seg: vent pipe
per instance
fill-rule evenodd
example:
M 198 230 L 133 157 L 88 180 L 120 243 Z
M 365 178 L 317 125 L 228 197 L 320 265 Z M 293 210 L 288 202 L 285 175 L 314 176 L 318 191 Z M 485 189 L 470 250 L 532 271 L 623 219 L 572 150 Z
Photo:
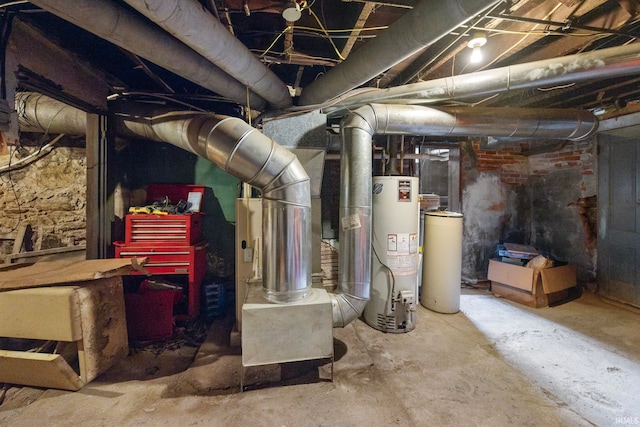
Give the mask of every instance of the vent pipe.
M 105 0 L 33 0 L 32 3 L 63 19 L 120 47 L 152 62 L 186 79 L 242 105 L 250 104 L 253 109 L 264 110 L 268 104 L 262 97 L 247 91 L 246 87 L 203 57 L 164 31 L 145 20 L 133 12 L 120 6 L 116 2 Z
M 341 170 L 340 225 L 339 283 L 337 293 L 332 295 L 333 317 L 334 327 L 343 327 L 361 315 L 370 296 L 371 263 L 371 245 L 372 139 L 374 134 L 398 135 L 403 134 L 433 136 L 493 136 L 568 139 L 576 140 L 588 137 L 596 131 L 598 122 L 591 113 L 581 110 L 558 109 L 472 108 L 437 109 L 428 107 L 380 104 L 371 104 L 360 107 L 344 119 L 341 124 L 342 145 Z
M 337 65 L 305 88 L 300 97 L 300 105 L 311 105 L 323 103 L 361 85 L 374 78 L 455 29 L 468 20 L 499 1 L 495 0 L 421 0 L 413 8 L 394 23 L 384 32 L 349 55 L 348 59 Z
M 332 116 L 339 116 L 361 105 L 371 103 L 416 104 L 425 104 L 478 96 L 485 96 L 517 90 L 529 89 L 552 85 L 557 85 L 633 75 L 640 73 L 640 44 L 628 45 L 538 61 L 432 80 L 384 89 L 375 89 L 359 95 L 347 96 L 334 106 L 326 108 L 322 111 Z
M 235 37 L 213 16 L 198 3 L 194 0 L 124 0 L 128 4 L 226 72 L 267 100 L 272 108 L 284 109 L 292 105 L 291 97 L 285 84 Z
M 295 155 L 240 119 L 203 113 L 181 112 L 169 112 L 150 109 L 145 111 L 137 105 L 129 111 L 121 111 L 115 115 L 116 134 L 120 136 L 132 136 L 169 143 L 207 159 L 231 174 L 262 191 L 263 201 L 263 295 L 271 302 L 290 302 L 302 299 L 309 294 L 311 286 L 311 204 L 309 177 Z M 23 105 L 18 109 L 20 126 L 23 131 L 57 132 L 83 135 L 86 131 L 86 113 L 41 95 L 21 92 L 16 94 L 16 105 Z M 83 129 L 80 115 L 85 117 Z

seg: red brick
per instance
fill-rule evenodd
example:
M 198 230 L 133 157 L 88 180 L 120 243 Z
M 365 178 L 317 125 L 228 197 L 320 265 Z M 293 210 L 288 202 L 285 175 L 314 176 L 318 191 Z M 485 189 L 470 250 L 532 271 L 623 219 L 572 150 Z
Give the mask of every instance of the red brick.
M 564 155 L 562 158 L 567 161 L 578 161 L 580 160 L 580 156 L 579 155 L 575 155 L 572 153 L 569 155 Z

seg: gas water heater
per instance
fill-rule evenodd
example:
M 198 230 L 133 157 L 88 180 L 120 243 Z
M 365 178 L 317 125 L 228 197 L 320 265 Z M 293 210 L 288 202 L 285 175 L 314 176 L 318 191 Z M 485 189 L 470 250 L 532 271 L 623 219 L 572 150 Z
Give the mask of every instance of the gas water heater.
M 419 260 L 418 254 L 419 240 L 419 178 L 402 176 L 381 176 L 373 178 L 372 211 L 372 266 L 370 299 L 364 310 L 364 319 L 373 328 L 386 332 L 400 333 L 411 331 L 415 326 Z

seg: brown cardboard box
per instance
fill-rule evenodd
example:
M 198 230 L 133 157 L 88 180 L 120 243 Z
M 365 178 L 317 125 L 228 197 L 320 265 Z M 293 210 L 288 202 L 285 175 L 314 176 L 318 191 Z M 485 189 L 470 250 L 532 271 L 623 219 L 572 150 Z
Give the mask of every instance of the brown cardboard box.
M 491 282 L 491 287 L 493 295 L 506 298 L 531 307 L 544 307 L 568 297 L 568 289 L 576 286 L 576 267 L 572 264 L 539 270 L 523 267 L 494 260 L 489 261 L 488 278 Z

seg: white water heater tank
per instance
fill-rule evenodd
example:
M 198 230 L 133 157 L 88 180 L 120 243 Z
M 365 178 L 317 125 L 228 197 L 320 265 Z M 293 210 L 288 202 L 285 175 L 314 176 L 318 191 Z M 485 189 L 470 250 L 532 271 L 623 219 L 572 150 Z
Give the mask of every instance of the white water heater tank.
M 415 327 L 416 317 L 418 265 L 419 229 L 419 178 L 402 176 L 379 176 L 373 178 L 372 211 L 372 249 L 371 296 L 364 310 L 364 319 L 370 326 L 381 331 L 398 333 L 411 331 Z

